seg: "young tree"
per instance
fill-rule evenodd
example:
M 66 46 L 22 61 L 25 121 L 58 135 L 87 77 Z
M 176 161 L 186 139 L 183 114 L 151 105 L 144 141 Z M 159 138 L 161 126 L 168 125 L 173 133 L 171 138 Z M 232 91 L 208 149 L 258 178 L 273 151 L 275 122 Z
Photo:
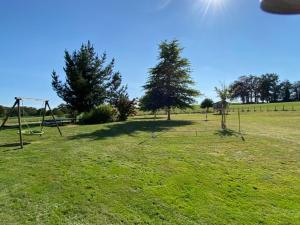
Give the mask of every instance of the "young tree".
M 220 100 L 221 106 L 221 117 L 222 115 L 221 123 L 221 127 L 223 130 L 227 129 L 226 120 L 226 108 L 228 104 L 227 103 L 227 99 L 231 98 L 230 97 L 230 93 L 229 90 L 224 83 L 220 88 L 215 87 L 215 90 L 217 94 L 221 101 Z
M 87 45 L 83 43 L 79 51 L 74 51 L 72 54 L 65 50 L 65 65 L 64 70 L 66 74 L 66 81 L 64 84 L 59 78 L 59 77 L 54 70 L 52 74 L 52 84 L 53 88 L 57 93 L 75 113 L 87 112 L 91 110 L 92 108 L 104 103 L 104 102 L 108 97 L 108 93 L 112 78 L 118 74 L 113 71 L 114 67 L 114 60 L 113 60 L 105 66 L 106 58 L 106 54 L 104 54 L 100 57 L 96 54 L 93 46 L 88 41 Z
M 200 106 L 202 109 L 206 109 L 206 122 L 207 120 L 207 116 L 209 108 L 213 107 L 213 100 L 208 98 L 207 98 L 203 100 Z
M 115 103 L 115 107 L 117 108 L 118 112 L 118 120 L 121 121 L 125 121 L 129 118 L 128 117 L 136 114 L 136 99 L 130 100 L 127 95 L 121 95 L 117 100 Z
M 159 58 L 159 62 L 154 68 L 150 69 L 150 74 L 147 82 L 144 88 L 146 93 L 144 101 L 153 101 L 153 103 L 143 105 L 146 106 L 152 106 L 148 108 L 153 111 L 153 108 L 166 108 L 168 116 L 168 120 L 172 119 L 171 118 L 171 108 L 175 107 L 182 108 L 186 108 L 191 107 L 191 104 L 195 102 L 194 97 L 199 96 L 199 92 L 191 87 L 194 83 L 191 78 L 190 73 L 190 64 L 188 59 L 182 57 L 181 54 L 183 50 L 180 46 L 177 40 L 174 40 L 170 42 L 165 41 L 161 43 L 159 47 L 160 51 Z

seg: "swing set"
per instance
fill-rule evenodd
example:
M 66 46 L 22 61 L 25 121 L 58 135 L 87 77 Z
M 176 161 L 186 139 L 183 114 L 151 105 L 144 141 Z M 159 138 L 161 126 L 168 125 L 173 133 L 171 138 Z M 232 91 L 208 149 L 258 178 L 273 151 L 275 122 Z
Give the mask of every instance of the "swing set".
M 7 114 L 0 127 L 0 130 L 4 128 L 6 123 L 13 112 L 14 109 L 17 108 L 18 122 L 18 127 L 19 129 L 17 133 L 19 134 L 20 146 L 21 150 L 23 147 L 23 135 L 36 135 L 41 136 L 44 134 L 45 116 L 46 118 L 47 109 L 48 109 L 57 128 L 60 135 L 62 137 L 62 133 L 60 129 L 57 121 L 49 104 L 48 100 L 32 98 L 25 98 L 17 97 L 16 96 L 14 105 L 13 105 L 8 114 Z M 42 102 L 42 104 L 43 110 L 40 110 L 40 117 L 38 117 L 43 119 L 39 122 L 39 129 L 32 129 L 29 122 L 27 122 L 25 118 L 24 101 L 29 101 Z M 23 129 L 23 123 L 26 127 L 26 129 Z

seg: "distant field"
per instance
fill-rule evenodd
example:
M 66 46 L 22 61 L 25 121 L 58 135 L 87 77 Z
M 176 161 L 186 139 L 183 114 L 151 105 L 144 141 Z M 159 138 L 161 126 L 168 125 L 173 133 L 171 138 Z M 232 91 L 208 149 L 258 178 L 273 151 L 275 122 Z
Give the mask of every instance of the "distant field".
M 241 109 L 253 111 L 255 110 L 258 111 L 262 110 L 263 111 L 276 111 L 274 110 L 281 111 L 285 110 L 288 111 L 295 110 L 300 111 L 300 102 L 289 102 L 285 103 L 277 103 L 259 104 L 232 104 L 230 105 L 230 109 Z
M 88 126 L 62 126 L 64 137 L 59 137 L 56 129 L 47 127 L 43 136 L 24 136 L 25 150 L 18 150 L 18 135 L 16 129 L 8 129 L 0 132 L 0 224 L 110 224 L 162 224 L 166 225 L 231 224 L 247 225 L 252 224 L 300 224 L 300 111 L 273 112 L 241 112 L 241 121 L 242 134 L 237 133 L 238 126 L 237 113 L 232 111 L 227 118 L 230 131 L 220 132 L 220 116 L 209 114 L 207 123 L 202 114 L 173 115 L 173 121 L 167 121 L 164 115 L 155 120 L 150 116 L 140 116 L 132 118 L 127 122 Z
M 235 111 L 239 109 L 242 111 L 248 112 L 273 111 L 291 111 L 295 110 L 296 111 L 300 111 L 300 102 L 288 102 L 286 103 L 278 103 L 258 104 L 230 104 L 229 110 L 231 111 L 231 110 Z M 194 105 L 191 109 L 187 109 L 183 110 L 179 109 L 174 109 L 172 112 L 176 114 L 186 114 L 199 113 L 203 113 L 207 110 L 201 109 L 199 105 Z M 140 112 L 139 110 L 138 115 L 143 115 L 152 114 L 149 112 Z M 156 114 L 160 115 L 164 115 L 167 113 L 163 110 L 161 110 Z M 212 107 L 211 109 L 210 107 L 209 111 L 213 111 Z

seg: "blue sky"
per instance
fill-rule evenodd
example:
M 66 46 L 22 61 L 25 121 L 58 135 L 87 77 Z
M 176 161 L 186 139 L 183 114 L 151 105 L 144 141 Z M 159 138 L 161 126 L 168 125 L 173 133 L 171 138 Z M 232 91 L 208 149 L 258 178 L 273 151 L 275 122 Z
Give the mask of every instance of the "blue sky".
M 241 75 L 275 72 L 279 74 L 282 80 L 287 79 L 294 81 L 300 79 L 300 28 L 300 16 L 282 16 L 267 14 L 259 10 L 259 0 L 223 0 L 222 5 L 217 3 L 206 10 L 208 0 L 51 0 L 46 1 L 34 0 L 21 1 L 17 0 L 1 1 L 0 14 L 0 79 L 0 104 L 11 105 L 15 96 L 37 97 L 50 99 L 52 106 L 62 102 L 51 89 L 51 72 L 54 68 L 59 74 L 63 76 L 64 57 L 64 49 L 72 51 L 79 48 L 83 42 L 91 41 L 99 54 L 106 51 L 109 58 L 115 57 L 116 61 L 116 69 L 122 73 L 124 82 L 128 84 L 130 97 L 140 97 L 143 93 L 142 86 L 147 78 L 148 69 L 157 63 L 158 45 L 162 40 L 178 39 L 185 49 L 183 55 L 191 60 L 192 68 L 192 76 L 196 83 L 196 88 L 209 97 L 215 98 L 214 87 L 223 82 L 228 84 Z

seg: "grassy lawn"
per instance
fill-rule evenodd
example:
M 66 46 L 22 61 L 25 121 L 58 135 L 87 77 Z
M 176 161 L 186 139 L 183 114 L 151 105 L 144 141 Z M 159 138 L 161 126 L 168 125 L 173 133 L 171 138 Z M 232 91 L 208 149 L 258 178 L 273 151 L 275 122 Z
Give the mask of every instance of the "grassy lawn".
M 300 111 L 290 112 L 270 112 L 242 113 L 242 136 L 236 132 L 238 125 L 236 112 L 228 116 L 229 132 L 219 132 L 220 120 L 218 116 L 209 115 L 209 122 L 204 121 L 204 115 L 193 114 L 189 115 L 177 115 L 169 122 L 163 117 L 156 121 L 148 117 L 136 117 L 127 122 L 90 126 L 69 126 L 61 127 L 65 137 L 60 138 L 55 128 L 47 128 L 44 136 L 40 137 L 25 136 L 26 145 L 24 150 L 17 150 L 18 137 L 15 129 L 0 131 L 0 224 L 156 224 L 277 224 L 300 224 Z

